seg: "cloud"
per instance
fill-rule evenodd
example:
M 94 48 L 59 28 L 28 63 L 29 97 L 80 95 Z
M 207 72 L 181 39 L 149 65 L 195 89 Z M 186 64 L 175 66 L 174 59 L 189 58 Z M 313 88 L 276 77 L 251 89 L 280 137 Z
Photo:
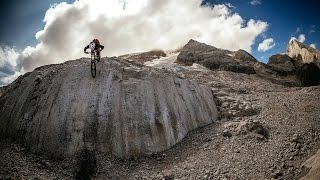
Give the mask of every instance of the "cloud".
M 302 43 L 306 40 L 305 35 L 304 34 L 300 34 L 298 38 L 298 41 Z
M 298 40 L 296 37 L 291 37 L 289 41 L 290 42 L 293 40 L 297 40 L 302 43 L 304 43 L 304 42 L 306 39 L 305 34 L 301 34 L 298 36 Z
M 315 33 L 316 31 L 313 29 L 312 28 L 309 32 L 311 35 L 311 33 Z
M 260 5 L 261 4 L 261 0 L 253 0 L 249 3 L 252 5 Z
M 20 55 L 18 51 L 13 48 L 6 46 L 0 46 L 0 86 L 6 85 L 7 84 L 11 82 L 18 77 L 21 73 L 17 71 L 17 62 L 19 55 Z
M 263 52 L 267 51 L 274 47 L 275 45 L 275 43 L 273 39 L 271 38 L 267 38 L 269 39 L 266 39 L 258 45 L 258 51 Z
M 0 87 L 4 86 L 12 82 L 20 76 L 22 74 L 19 72 L 15 72 L 14 74 L 7 76 L 9 75 L 3 75 L 1 71 L 0 72 Z
M 17 65 L 17 59 L 19 55 L 19 52 L 13 48 L 12 48 L 8 46 L 0 46 L 0 68 L 6 65 L 15 66 Z
M 230 5 L 225 4 L 213 5 L 210 4 L 202 5 L 202 0 L 164 0 L 160 1 L 148 0 L 129 1 L 123 0 L 78 0 L 72 4 L 62 3 L 54 5 L 47 10 L 44 20 L 45 25 L 44 29 L 36 33 L 36 37 L 38 44 L 34 47 L 28 47 L 24 49 L 19 58 L 21 66 L 21 72 L 31 71 L 36 67 L 47 64 L 60 63 L 67 60 L 79 58 L 85 56 L 82 49 L 94 38 L 98 38 L 105 48 L 102 52 L 102 56 L 113 56 L 128 53 L 158 49 L 170 50 L 179 48 L 188 42 L 189 39 L 193 39 L 222 48 L 232 50 L 244 49 L 250 52 L 256 38 L 267 30 L 268 23 L 258 20 L 249 19 L 247 22 L 237 13 L 232 12 Z
M 314 44 L 310 44 L 310 48 L 311 47 L 315 49 L 316 49 L 316 44 L 312 43 Z

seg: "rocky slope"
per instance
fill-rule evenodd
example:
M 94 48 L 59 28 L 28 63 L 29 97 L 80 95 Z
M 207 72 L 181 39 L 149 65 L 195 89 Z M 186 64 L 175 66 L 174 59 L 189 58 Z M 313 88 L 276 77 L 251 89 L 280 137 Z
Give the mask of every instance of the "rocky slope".
M 217 120 L 217 110 L 211 89 L 204 85 L 200 85 L 195 81 L 191 81 L 177 77 L 170 73 L 135 65 L 124 60 L 112 58 L 104 58 L 98 65 L 97 79 L 90 76 L 90 65 L 88 59 L 71 61 L 58 65 L 51 65 L 38 68 L 33 72 L 21 77 L 9 86 L 9 92 L 0 97 L 0 137 L 16 138 L 24 141 L 33 152 L 42 153 L 56 157 L 73 155 L 85 148 L 105 152 L 110 152 L 118 157 L 136 157 L 166 150 L 182 140 L 189 131 L 212 123 Z
M 305 161 L 316 153 L 320 147 L 320 113 L 317 108 L 320 104 L 320 87 L 291 87 L 298 85 L 296 75 L 278 75 L 282 70 L 276 70 L 270 65 L 265 65 L 256 61 L 246 52 L 240 50 L 230 54 L 231 64 L 249 66 L 256 70 L 254 74 L 240 73 L 223 69 L 210 69 L 195 58 L 191 58 L 192 65 L 183 62 L 175 63 L 180 55 L 176 54 L 167 54 L 167 56 L 144 63 L 150 67 L 138 66 L 122 60 L 105 60 L 101 62 L 103 69 L 117 68 L 119 64 L 135 68 L 142 72 L 146 69 L 155 74 L 163 74 L 160 79 L 168 77 L 176 78 L 192 83 L 196 83 L 205 89 L 210 88 L 218 110 L 218 120 L 208 125 L 189 132 L 184 139 L 168 150 L 131 160 L 120 159 L 111 154 L 102 151 L 82 152 L 78 155 L 60 160 L 51 159 L 46 156 L 35 155 L 19 144 L 1 140 L 0 149 L 1 156 L 0 167 L 0 179 L 4 177 L 18 179 L 36 178 L 41 179 L 70 179 L 81 176 L 96 179 L 240 179 L 299 179 L 303 177 L 308 178 L 308 174 L 314 174 L 313 169 L 318 168 L 313 164 L 307 163 L 302 166 Z M 201 43 L 191 41 L 193 45 L 206 51 L 190 51 L 197 57 L 211 57 L 207 60 L 212 62 L 211 54 L 219 54 L 219 50 Z M 87 66 L 89 66 L 88 62 L 81 62 Z M 188 57 L 181 60 L 188 62 Z M 128 80 L 135 81 L 136 77 Z M 188 53 L 182 49 L 181 53 Z M 221 57 L 227 57 L 222 53 Z M 134 101 L 135 104 L 140 101 Z M 172 84 L 170 86 L 177 87 Z

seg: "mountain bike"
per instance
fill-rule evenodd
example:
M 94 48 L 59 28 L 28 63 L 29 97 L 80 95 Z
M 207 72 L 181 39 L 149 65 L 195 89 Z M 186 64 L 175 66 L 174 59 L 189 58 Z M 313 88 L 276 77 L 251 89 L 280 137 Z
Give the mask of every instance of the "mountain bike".
M 99 51 L 94 49 L 94 45 L 92 49 L 90 46 L 91 52 L 91 74 L 94 79 L 96 76 L 96 61 L 98 61 L 99 63 L 100 59 L 100 57 L 99 53 L 100 55 Z M 86 52 L 84 52 L 88 54 L 90 53 Z

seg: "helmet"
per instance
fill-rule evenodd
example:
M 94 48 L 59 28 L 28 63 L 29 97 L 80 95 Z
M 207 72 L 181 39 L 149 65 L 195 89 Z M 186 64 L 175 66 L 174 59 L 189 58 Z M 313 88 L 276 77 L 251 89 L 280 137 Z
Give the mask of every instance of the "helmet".
M 93 41 L 92 42 L 96 44 L 100 44 L 100 43 L 98 39 L 93 39 Z

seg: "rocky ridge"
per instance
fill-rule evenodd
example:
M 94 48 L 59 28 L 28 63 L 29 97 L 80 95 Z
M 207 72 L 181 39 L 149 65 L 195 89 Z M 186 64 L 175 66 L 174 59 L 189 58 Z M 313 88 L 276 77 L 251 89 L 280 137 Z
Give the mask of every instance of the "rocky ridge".
M 242 62 L 253 63 L 257 62 L 253 57 L 243 50 L 239 50 L 238 52 L 232 52 L 227 50 L 219 49 L 215 47 L 211 46 L 192 40 L 190 40 L 183 48 L 177 58 L 177 63 L 185 65 L 190 66 L 194 63 L 200 64 L 206 67 L 211 70 L 216 70 L 216 69 L 229 71 L 250 74 L 255 74 L 255 69 Z

